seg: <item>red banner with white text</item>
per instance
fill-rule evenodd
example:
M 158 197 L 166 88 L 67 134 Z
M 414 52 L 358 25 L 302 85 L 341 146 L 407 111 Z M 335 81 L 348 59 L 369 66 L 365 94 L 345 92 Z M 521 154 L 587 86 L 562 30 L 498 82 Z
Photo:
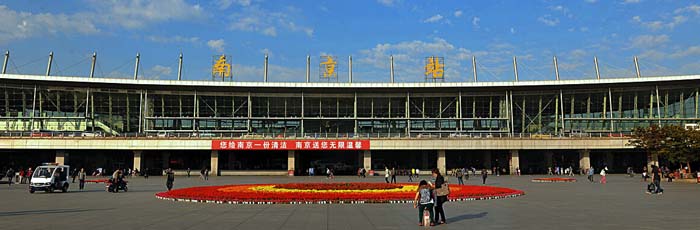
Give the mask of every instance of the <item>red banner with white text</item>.
M 370 140 L 212 140 L 212 150 L 370 150 Z

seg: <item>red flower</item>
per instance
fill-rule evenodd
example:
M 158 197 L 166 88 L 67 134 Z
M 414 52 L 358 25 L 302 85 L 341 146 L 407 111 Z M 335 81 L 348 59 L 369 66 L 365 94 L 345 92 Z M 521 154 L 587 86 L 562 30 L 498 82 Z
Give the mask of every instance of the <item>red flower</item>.
M 164 199 L 204 202 L 250 203 L 369 203 L 412 202 L 416 192 L 416 184 L 355 183 L 311 183 L 307 184 L 294 183 L 290 184 L 257 184 L 196 187 L 173 190 L 156 194 L 156 197 Z M 450 185 L 450 191 L 449 200 L 468 200 L 491 199 L 518 196 L 524 194 L 524 192 L 507 188 L 484 186 L 460 185 Z

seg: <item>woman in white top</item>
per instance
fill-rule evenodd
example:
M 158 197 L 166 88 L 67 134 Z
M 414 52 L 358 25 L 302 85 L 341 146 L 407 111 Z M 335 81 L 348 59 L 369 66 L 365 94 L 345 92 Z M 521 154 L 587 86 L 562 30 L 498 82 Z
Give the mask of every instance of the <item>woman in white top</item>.
M 390 172 L 388 168 L 389 167 L 385 167 L 385 179 L 386 183 L 390 183 L 389 180 Z
M 605 167 L 601 170 L 600 175 L 601 175 L 601 179 L 600 183 L 605 184 L 606 184 L 607 180 L 606 182 L 606 172 L 608 169 L 609 168 Z

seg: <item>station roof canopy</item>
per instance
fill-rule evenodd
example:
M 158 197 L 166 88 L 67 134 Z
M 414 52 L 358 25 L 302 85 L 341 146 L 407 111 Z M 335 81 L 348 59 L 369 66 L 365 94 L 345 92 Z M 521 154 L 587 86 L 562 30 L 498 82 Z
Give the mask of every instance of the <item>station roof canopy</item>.
M 253 91 L 263 93 L 268 92 L 272 93 L 297 92 L 331 92 L 335 93 L 352 92 L 429 92 L 476 91 L 499 91 L 504 90 L 533 91 L 552 90 L 614 88 L 654 86 L 674 86 L 691 85 L 700 86 L 700 75 L 687 75 L 632 78 L 590 79 L 568 80 L 512 81 L 486 82 L 403 82 L 399 83 L 379 82 L 309 82 L 242 82 L 232 81 L 228 82 L 214 81 L 140 80 L 113 78 L 95 78 L 60 76 L 22 75 L 16 74 L 0 74 L 0 84 L 43 85 L 77 87 L 132 89 L 139 90 L 144 89 L 171 90 L 175 91 L 182 90 L 191 90 L 221 92 L 234 91 Z

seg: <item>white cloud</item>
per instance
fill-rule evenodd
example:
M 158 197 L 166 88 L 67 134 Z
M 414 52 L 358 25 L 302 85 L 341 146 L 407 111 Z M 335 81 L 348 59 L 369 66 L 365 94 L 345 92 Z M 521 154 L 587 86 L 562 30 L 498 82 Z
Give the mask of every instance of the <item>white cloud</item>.
M 200 38 L 198 37 L 187 37 L 178 35 L 174 36 L 167 37 L 156 35 L 149 35 L 151 36 L 146 36 L 146 39 L 153 42 L 164 43 L 191 43 L 195 44 L 200 43 Z
M 293 68 L 270 64 L 268 67 L 269 81 L 288 82 L 301 82 L 305 81 L 305 69 L 301 68 Z M 264 72 L 263 65 L 258 65 L 254 66 L 246 65 L 234 64 L 232 68 L 233 74 L 237 81 L 254 81 L 258 82 L 262 81 Z
M 161 79 L 168 76 L 172 74 L 172 68 L 170 67 L 160 65 L 156 65 L 151 68 L 146 70 L 143 76 L 139 76 L 139 78 L 144 79 L 150 79 L 154 80 L 157 79 Z
M 642 1 L 640 0 L 625 0 L 621 3 L 626 4 L 634 4 L 639 3 Z
M 560 11 L 565 12 L 569 10 L 565 7 L 561 5 L 556 5 L 558 6 L 553 6 L 547 7 L 551 10 L 556 11 Z
M 439 22 L 442 18 L 443 20 L 443 16 L 439 14 L 435 14 L 437 15 L 434 15 L 422 21 L 425 23 L 434 23 Z
M 480 18 L 478 17 L 473 17 L 472 20 L 472 24 L 474 28 L 478 28 L 480 27 L 479 22 L 480 24 Z
M 96 14 L 95 18 L 105 24 L 116 25 L 131 29 L 136 28 L 141 28 L 154 23 L 169 21 L 186 21 L 195 18 L 204 18 L 203 8 L 196 4 L 192 5 L 182 0 L 132 0 L 128 1 L 106 0 L 91 0 L 90 3 L 95 8 Z
M 639 58 L 643 59 L 660 60 L 665 58 L 669 55 L 667 53 L 652 49 L 645 49 L 639 56 Z
M 220 39 L 216 40 L 211 40 L 207 41 L 207 46 L 214 51 L 218 53 L 223 53 L 225 48 L 225 42 L 223 39 Z
M 278 29 L 281 28 L 291 32 L 301 32 L 312 38 L 314 29 L 310 27 L 297 24 L 294 20 L 292 16 L 284 12 L 279 12 L 264 10 L 256 6 L 245 7 L 241 12 L 231 15 L 231 21 L 228 28 L 233 30 L 257 32 L 265 35 L 274 37 L 278 35 Z
M 585 0 L 585 2 L 590 3 L 595 3 L 599 0 Z
M 96 24 L 93 23 L 90 15 L 80 14 L 74 14 L 70 15 L 45 13 L 35 14 L 28 12 L 20 12 L 9 9 L 8 6 L 0 5 L 0 39 L 0 43 L 4 43 L 15 40 L 38 36 L 64 34 L 64 35 L 79 34 L 85 35 L 90 34 L 94 34 L 100 32 Z
M 459 47 L 441 38 L 434 38 L 433 40 L 427 41 L 415 40 L 396 43 L 388 43 L 378 44 L 371 48 L 360 51 L 359 55 L 356 55 L 358 63 L 366 70 L 369 69 L 366 75 L 372 76 L 373 79 L 388 73 L 389 63 L 389 56 L 393 54 L 395 65 L 395 70 L 397 81 L 422 81 L 424 76 L 423 70 L 424 60 L 425 57 L 434 56 L 445 57 L 445 73 L 446 81 L 469 81 L 473 79 L 471 73 L 471 57 L 476 55 L 479 65 L 489 66 L 488 72 L 481 72 L 483 77 L 479 78 L 483 80 L 487 79 L 492 80 L 500 79 L 501 76 L 511 76 L 512 70 L 513 69 L 509 68 L 511 59 L 507 58 L 513 56 L 516 49 L 513 45 L 502 43 L 491 45 L 488 51 L 473 51 L 463 47 Z M 529 55 L 518 55 L 523 60 L 533 58 Z M 364 75 L 358 74 L 359 78 Z
M 584 57 L 587 56 L 588 53 L 585 50 L 581 49 L 575 49 L 569 52 L 569 56 L 575 59 L 579 59 Z
M 274 27 L 269 27 L 265 29 L 262 32 L 262 34 L 274 37 L 275 36 L 277 35 L 276 28 Z
M 377 2 L 383 5 L 388 6 L 392 6 L 398 2 L 397 0 L 377 0 Z
M 682 8 L 676 9 L 674 12 L 674 13 L 679 14 L 687 12 L 691 12 L 697 14 L 695 15 L 700 15 L 700 5 L 689 5 L 689 6 Z
M 681 49 L 671 54 L 670 55 L 671 58 L 681 58 L 689 56 L 699 56 L 700 54 L 700 46 L 692 46 Z
M 632 21 L 639 24 L 652 30 L 668 29 L 672 29 L 681 24 L 687 21 L 688 18 L 682 15 L 678 15 L 666 21 L 659 20 L 651 21 L 645 21 L 639 16 L 634 16 L 632 17 Z
M 547 15 L 542 16 L 538 18 L 538 22 L 539 21 L 544 24 L 548 26 L 557 26 L 560 22 L 558 18 L 555 18 L 550 15 L 547 14 Z
M 459 10 L 457 10 L 454 12 L 454 16 L 457 17 L 461 17 L 463 15 L 463 11 Z
M 660 19 L 649 21 L 645 21 L 639 16 L 633 16 L 631 20 L 633 22 L 653 30 L 667 29 L 671 30 L 680 25 L 688 21 L 692 17 L 700 16 L 700 5 L 690 5 L 685 7 L 674 10 L 673 14 L 660 16 Z
M 512 26 L 510 29 L 510 33 L 513 34 L 517 33 L 516 32 L 516 31 Z
M 653 48 L 665 43 L 669 41 L 670 40 L 668 35 L 640 35 L 630 39 L 632 48 L 633 47 L 644 48 Z
M 182 0 L 131 0 L 127 1 L 107 0 L 102 1 L 94 0 L 88 0 L 87 10 L 70 14 L 36 13 L 15 11 L 4 5 L 0 5 L 0 28 L 8 29 L 0 34 L 0 43 L 4 43 L 9 41 L 39 36 L 61 34 L 70 35 L 74 34 L 85 35 L 100 33 L 102 26 L 115 26 L 130 29 L 140 29 L 153 24 L 170 21 L 185 21 L 203 17 L 202 8 L 198 5 L 192 5 Z
M 236 4 L 245 7 L 250 6 L 252 2 L 251 0 L 218 0 L 214 1 L 214 3 L 218 8 L 223 10 L 228 8 L 235 3 Z

